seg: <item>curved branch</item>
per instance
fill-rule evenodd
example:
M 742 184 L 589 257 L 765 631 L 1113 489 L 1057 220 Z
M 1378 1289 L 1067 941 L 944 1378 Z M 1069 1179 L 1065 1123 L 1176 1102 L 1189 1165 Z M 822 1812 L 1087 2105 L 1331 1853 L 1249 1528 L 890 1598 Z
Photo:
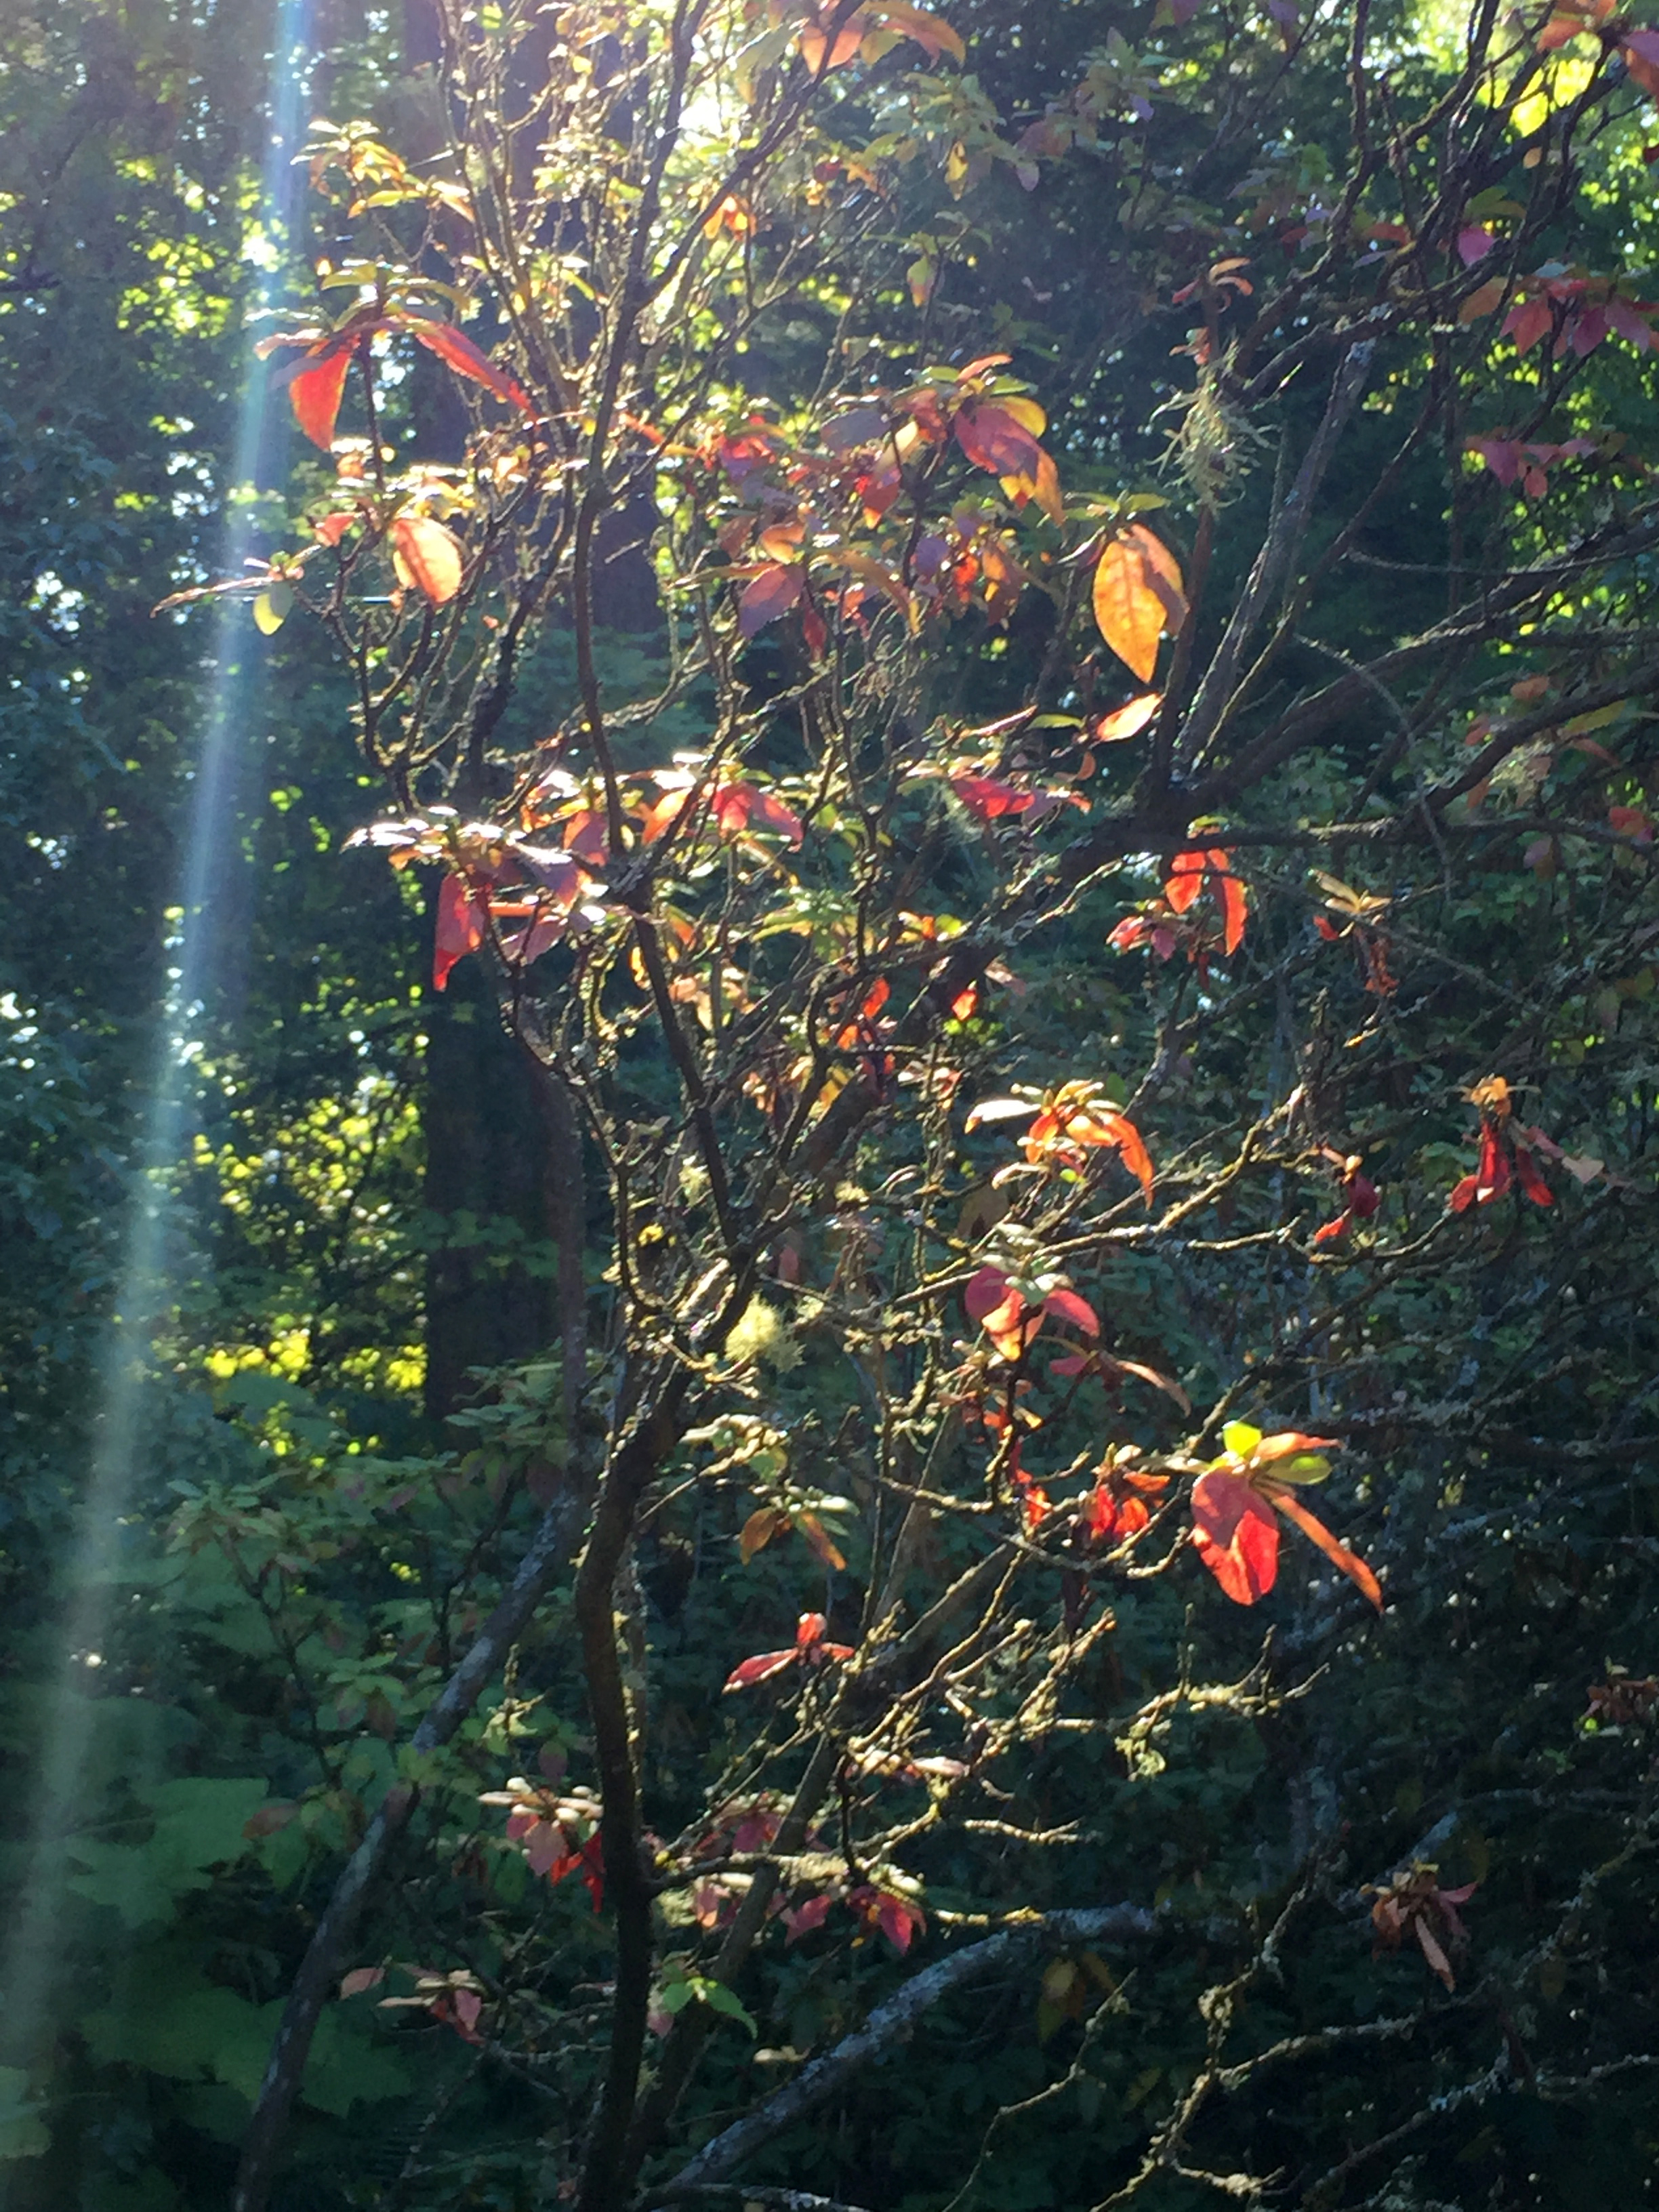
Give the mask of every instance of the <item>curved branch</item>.
M 805 2066 L 799 2075 L 704 2147 L 675 2179 L 652 2193 L 664 2203 L 696 2192 L 726 2176 L 778 2134 L 801 2118 L 842 2087 L 848 2078 L 908 2034 L 925 2012 L 966 1984 L 1021 1964 L 1041 1950 L 1080 1942 L 1124 1942 L 1147 1938 L 1155 1929 L 1156 1916 L 1147 1908 L 1126 1905 L 1058 1911 L 998 1934 L 942 1959 L 908 1981 L 856 2031 Z

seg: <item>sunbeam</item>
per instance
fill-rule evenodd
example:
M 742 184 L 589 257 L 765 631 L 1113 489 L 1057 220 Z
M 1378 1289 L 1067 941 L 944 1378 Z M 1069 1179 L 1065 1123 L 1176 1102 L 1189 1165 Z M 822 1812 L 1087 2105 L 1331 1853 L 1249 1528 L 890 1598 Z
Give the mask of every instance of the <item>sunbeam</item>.
M 111 1622 L 111 1601 L 137 1492 L 144 1486 L 141 1413 L 154 1329 L 178 1288 L 180 1241 L 174 1232 L 167 1182 L 185 1144 L 198 1030 L 217 961 L 214 894 L 219 860 L 231 823 L 243 739 L 250 725 L 254 670 L 246 655 L 248 613 L 240 599 L 217 599 L 208 649 L 211 676 L 191 788 L 168 983 L 137 1152 L 138 1170 L 100 1385 L 101 1405 L 73 1550 L 66 1570 L 62 1660 L 44 1703 L 27 1875 L 7 1930 L 0 1989 L 0 2054 L 15 2067 L 37 2060 L 51 2033 L 54 1963 L 64 1901 L 65 1838 L 72 1829 L 96 1712 L 90 1690 Z M 259 224 L 267 235 L 286 234 L 294 201 L 309 64 L 311 0 L 278 0 L 271 35 L 267 137 L 260 184 Z M 258 459 L 267 378 L 251 371 L 245 385 L 224 489 L 221 574 L 239 574 L 251 549 L 254 507 L 234 495 L 253 480 Z

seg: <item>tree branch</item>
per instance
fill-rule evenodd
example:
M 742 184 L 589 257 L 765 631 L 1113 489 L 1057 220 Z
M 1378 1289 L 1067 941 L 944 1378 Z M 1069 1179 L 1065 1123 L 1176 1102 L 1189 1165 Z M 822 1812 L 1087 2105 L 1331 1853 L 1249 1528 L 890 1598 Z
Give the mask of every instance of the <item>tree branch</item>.
M 704 2147 L 672 2182 L 652 2192 L 659 2203 L 678 2200 L 726 2175 L 765 2144 L 834 2094 L 850 2076 L 906 2036 L 927 2011 L 963 1986 L 1024 1963 L 1041 1950 L 1077 1943 L 1143 1940 L 1154 1931 L 1155 1914 L 1142 1906 L 1121 1905 L 1060 1911 L 1000 1933 L 941 1960 L 908 1981 L 855 2032 L 805 2067 L 798 2075 Z

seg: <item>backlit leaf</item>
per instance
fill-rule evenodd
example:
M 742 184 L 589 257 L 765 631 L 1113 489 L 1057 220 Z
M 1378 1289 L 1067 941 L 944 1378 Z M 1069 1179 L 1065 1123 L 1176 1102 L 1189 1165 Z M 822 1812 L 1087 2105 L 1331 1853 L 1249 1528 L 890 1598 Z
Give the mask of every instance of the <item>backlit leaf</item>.
M 969 400 L 957 410 L 954 424 L 955 436 L 963 453 L 977 466 L 998 476 L 1035 477 L 1041 450 L 1036 439 L 1004 404 Z
M 773 564 L 747 583 L 738 601 L 738 632 L 745 640 L 753 638 L 758 631 L 794 605 L 799 600 L 805 582 L 805 571 L 799 564 Z
M 453 325 L 408 316 L 402 324 L 418 341 L 459 374 L 479 384 L 533 419 L 537 410 L 518 382 L 495 366 L 470 337 Z
M 731 1673 L 723 1686 L 723 1695 L 773 1678 L 797 1662 L 800 1653 L 793 1646 L 787 1649 L 757 1654 L 741 1662 Z
M 1244 1477 L 1212 1471 L 1199 1478 L 1192 1494 L 1193 1540 L 1203 1562 L 1229 1598 L 1242 1605 L 1251 1605 L 1273 1588 L 1277 1572 L 1280 1534 L 1272 1510 Z
M 295 594 L 292 586 L 285 581 L 278 580 L 270 584 L 253 600 L 252 611 L 256 628 L 264 635 L 271 635 L 280 629 L 294 604 Z
M 1093 614 L 1104 641 L 1142 682 L 1150 682 L 1155 671 L 1159 639 L 1165 623 L 1165 600 L 1154 586 L 1145 552 L 1127 538 L 1119 537 L 1109 540 L 1097 564 L 1092 592 Z
M 1163 694 L 1152 691 L 1139 696 L 1109 714 L 1101 716 L 1089 725 L 1088 736 L 1092 742 L 1117 743 L 1133 738 L 1151 722 L 1163 703 Z
M 1340 1542 L 1328 1528 L 1294 1496 L 1273 1488 L 1269 1492 L 1273 1507 L 1302 1530 L 1344 1575 L 1350 1578 L 1380 1613 L 1383 1605 L 1382 1591 L 1375 1576 L 1363 1560 Z
M 387 535 L 392 548 L 394 568 L 401 583 L 420 590 L 434 605 L 445 604 L 455 596 L 461 584 L 464 556 L 460 543 L 446 526 L 428 516 L 400 515 L 389 526 Z
M 337 343 L 325 348 L 319 356 L 306 356 L 289 380 L 289 399 L 295 420 L 305 434 L 325 452 L 331 450 L 337 419 L 351 360 L 352 344 Z
M 488 928 L 488 903 L 458 875 L 447 874 L 439 890 L 435 921 L 433 976 L 434 988 L 445 991 L 453 967 L 482 942 Z

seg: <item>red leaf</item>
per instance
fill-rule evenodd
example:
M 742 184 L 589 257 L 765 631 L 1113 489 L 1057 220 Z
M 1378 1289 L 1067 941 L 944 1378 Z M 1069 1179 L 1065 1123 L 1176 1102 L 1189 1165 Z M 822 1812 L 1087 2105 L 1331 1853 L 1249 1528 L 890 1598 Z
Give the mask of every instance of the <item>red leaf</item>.
M 795 1646 L 784 1650 L 757 1654 L 741 1662 L 732 1671 L 723 1686 L 723 1695 L 774 1677 L 798 1662 L 800 1653 Z
M 472 890 L 461 877 L 447 875 L 439 890 L 435 922 L 433 978 L 434 990 L 443 991 L 454 965 L 483 942 L 488 927 L 488 908 L 485 898 Z
M 1493 436 L 1471 439 L 1467 441 L 1467 450 L 1478 453 L 1500 484 L 1507 488 L 1516 482 L 1522 460 L 1522 447 L 1518 441 Z
M 1343 1236 L 1350 1226 L 1352 1218 L 1351 1210 L 1346 1210 L 1333 1219 L 1324 1224 L 1314 1232 L 1310 1241 L 1316 1247 L 1334 1242 Z
M 1541 1206 L 1549 1206 L 1554 1204 L 1553 1194 L 1540 1170 L 1529 1148 L 1517 1144 L 1514 1161 L 1516 1177 L 1524 1195 L 1534 1204 Z
M 759 630 L 792 608 L 799 600 L 805 582 L 805 570 L 798 564 L 776 564 L 768 568 L 747 584 L 738 601 L 738 631 L 743 639 L 752 639 Z
M 881 1932 L 901 1956 L 907 1952 L 914 1934 L 925 1928 L 925 1919 L 920 1908 L 888 1892 L 881 1895 L 877 1917 Z
M 1480 1204 L 1507 1193 L 1511 1179 L 1510 1165 L 1494 1125 L 1483 1121 L 1480 1159 L 1477 1171 L 1478 1197 Z
M 1000 1356 L 1011 1361 L 1018 1359 L 1041 1324 L 1041 1311 L 1034 1311 L 1001 1270 L 987 1267 L 971 1279 L 964 1291 L 964 1303 L 971 1318 L 978 1320 Z
M 1455 1979 L 1449 1962 L 1441 1945 L 1429 1929 L 1424 1918 L 1419 1914 L 1413 1916 L 1413 1924 L 1419 1943 L 1430 1966 L 1449 1992 L 1455 1988 Z
M 981 1322 L 1001 1304 L 1009 1294 L 1008 1279 L 1005 1272 L 994 1267 L 986 1267 L 976 1272 L 963 1290 L 963 1304 L 970 1318 Z
M 1294 1496 L 1273 1485 L 1268 1492 L 1274 1508 L 1302 1530 L 1344 1575 L 1350 1578 L 1380 1613 L 1383 1603 L 1382 1589 L 1370 1569 L 1354 1553 L 1339 1541 L 1327 1527 Z
M 1063 1289 L 1050 1292 L 1044 1301 L 1043 1310 L 1059 1319 L 1067 1321 L 1087 1334 L 1097 1337 L 1099 1333 L 1099 1322 L 1093 1310 L 1087 1302 L 1073 1291 Z
M 787 1931 L 787 1943 L 790 1944 L 823 1924 L 835 1899 L 832 1894 L 825 1893 L 807 1899 L 799 1906 L 784 1913 L 783 1917 Z
M 997 777 L 983 775 L 958 775 L 949 778 L 951 789 L 967 809 L 980 820 L 989 821 L 1028 811 L 1036 803 L 1035 795 Z
M 826 1659 L 846 1660 L 853 1656 L 851 1647 L 825 1640 L 827 1620 L 822 1613 L 811 1613 L 800 1615 L 797 1626 L 795 1648 L 798 1656 L 809 1664 L 817 1663 Z
M 1279 1534 L 1273 1510 L 1243 1477 L 1211 1471 L 1198 1479 L 1192 1493 L 1193 1540 L 1202 1560 L 1226 1595 L 1238 1604 L 1250 1605 L 1272 1589 L 1277 1576 Z
M 498 368 L 465 334 L 453 325 L 415 318 L 404 318 L 401 325 L 459 374 L 481 385 L 534 420 L 536 411 L 527 395 L 514 379 Z
M 804 827 L 799 817 L 779 799 L 750 785 L 735 782 L 721 786 L 714 795 L 711 806 L 718 828 L 724 836 L 738 836 L 745 830 L 762 829 L 784 835 L 795 848 L 803 842 Z
M 1476 1177 L 1471 1174 L 1462 1178 L 1449 1195 L 1447 1202 L 1449 1211 L 1460 1214 L 1468 1210 L 1476 1201 L 1479 1188 Z
M 331 341 L 315 355 L 306 355 L 289 380 L 289 398 L 295 419 L 304 434 L 325 453 L 331 450 L 335 428 L 356 341 Z
M 1524 354 L 1551 329 L 1553 313 L 1547 297 L 1540 295 L 1518 303 L 1511 308 L 1500 330 L 1500 336 L 1513 337 L 1518 353 Z
M 338 545 L 347 531 L 362 519 L 355 511 L 337 511 L 313 522 L 312 528 L 317 538 L 331 548 Z

